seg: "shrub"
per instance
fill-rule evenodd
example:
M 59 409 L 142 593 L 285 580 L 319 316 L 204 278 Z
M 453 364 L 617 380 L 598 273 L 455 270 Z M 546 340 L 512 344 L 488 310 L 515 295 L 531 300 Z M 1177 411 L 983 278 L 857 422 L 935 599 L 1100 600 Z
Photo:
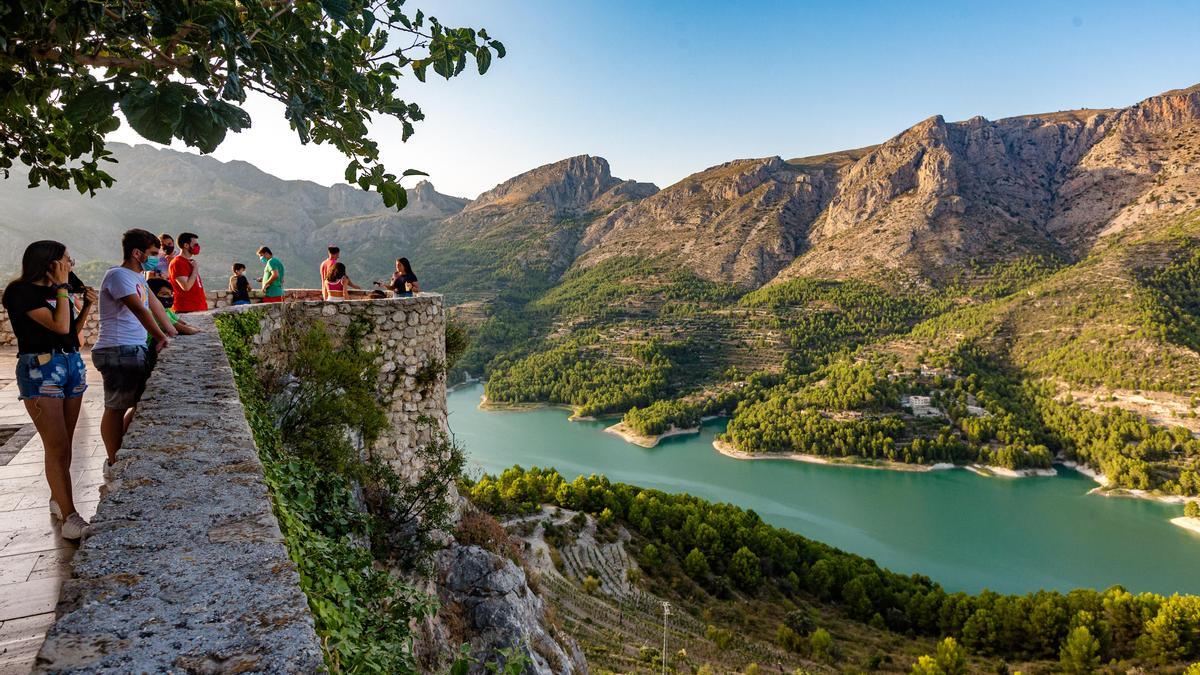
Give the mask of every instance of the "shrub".
M 794 652 L 801 652 L 805 645 L 805 641 L 802 636 L 786 625 L 781 624 L 777 629 L 776 634 L 776 642 L 782 648 Z
M 462 516 L 454 532 L 454 537 L 457 542 L 465 546 L 475 545 L 496 554 L 510 559 L 516 562 L 520 560 L 519 551 L 515 543 L 505 530 L 494 517 L 484 512 L 476 510 L 467 510 Z
M 813 658 L 820 660 L 827 663 L 832 663 L 837 659 L 836 646 L 830 633 L 823 628 L 819 628 L 810 636 L 810 648 Z
M 1094 672 L 1100 663 L 1100 645 L 1097 639 L 1093 637 L 1086 626 L 1079 626 L 1071 630 L 1060 651 L 1060 664 L 1063 672 L 1069 675 L 1087 675 Z

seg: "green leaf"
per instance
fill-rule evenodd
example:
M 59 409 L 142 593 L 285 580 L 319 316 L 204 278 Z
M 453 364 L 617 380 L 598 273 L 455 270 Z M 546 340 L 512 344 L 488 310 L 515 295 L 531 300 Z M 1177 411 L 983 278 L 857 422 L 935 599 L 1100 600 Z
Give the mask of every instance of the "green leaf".
M 211 108 L 213 112 L 227 129 L 234 132 L 238 132 L 251 127 L 251 119 L 248 113 L 243 109 L 227 102 L 218 100 L 211 102 Z
M 497 58 L 504 58 L 506 54 L 505 46 L 498 40 L 493 40 L 489 43 L 496 52 Z
M 349 3 L 345 0 L 320 0 L 320 4 L 327 14 L 333 19 L 339 23 L 346 23 L 349 11 Z
M 419 170 L 413 169 L 406 169 L 402 175 L 406 177 L 409 176 L 428 176 L 429 174 L 425 172 Z
M 187 97 L 183 90 L 191 91 L 186 85 L 171 83 L 156 87 L 143 80 L 138 80 L 133 86 L 120 100 L 121 109 L 132 128 L 143 137 L 149 140 L 164 144 L 169 144 L 182 117 L 183 107 L 187 102 Z
M 199 103 L 192 102 L 187 104 L 183 110 L 177 132 L 179 136 L 187 145 L 199 148 L 204 155 L 213 152 L 225 138 L 227 129 L 222 119 L 209 107 Z
M 477 63 L 478 73 L 481 75 L 485 74 L 489 68 L 491 63 L 491 51 L 485 46 L 481 46 L 477 48 L 475 56 Z
M 111 89 L 102 85 L 86 87 L 80 91 L 64 105 L 63 114 L 73 125 L 88 126 L 96 125 L 113 116 L 113 109 L 119 96 Z
M 108 119 L 101 122 L 95 126 L 95 131 L 101 135 L 105 135 L 114 131 L 120 127 L 120 121 L 118 117 L 114 116 L 110 116 Z

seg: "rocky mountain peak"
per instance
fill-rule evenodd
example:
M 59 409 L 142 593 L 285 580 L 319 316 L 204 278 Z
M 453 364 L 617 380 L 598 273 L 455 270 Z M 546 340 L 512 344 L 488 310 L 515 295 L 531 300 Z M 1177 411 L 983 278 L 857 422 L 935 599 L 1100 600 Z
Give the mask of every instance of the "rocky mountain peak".
M 587 155 L 580 155 L 545 165 L 519 175 L 480 195 L 467 209 L 473 211 L 488 207 L 517 205 L 530 202 L 539 203 L 552 207 L 557 212 L 568 213 L 582 211 L 591 202 L 608 190 L 623 181 L 612 176 L 608 162 L 604 158 Z

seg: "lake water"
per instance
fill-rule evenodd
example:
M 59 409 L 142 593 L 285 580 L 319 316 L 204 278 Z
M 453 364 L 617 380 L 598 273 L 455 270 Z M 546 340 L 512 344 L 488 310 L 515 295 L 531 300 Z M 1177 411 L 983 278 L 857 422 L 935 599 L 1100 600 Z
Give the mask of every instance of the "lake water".
M 653 449 L 640 448 L 603 431 L 605 422 L 568 422 L 566 410 L 546 409 L 518 412 L 479 411 L 481 385 L 459 388 L 448 395 L 451 431 L 467 449 L 473 473 L 497 473 L 511 465 L 554 467 L 569 480 L 581 474 L 605 474 L 612 480 L 728 502 L 755 510 L 766 522 L 875 560 L 895 572 L 926 574 L 950 590 L 1020 593 L 1041 589 L 1106 588 L 1117 583 L 1132 591 L 1200 593 L 1200 536 L 1167 522 L 1182 513 L 1182 507 L 1141 500 L 1086 495 L 1096 484 L 1075 472 L 1059 468 L 1059 476 L 1015 479 L 985 478 L 966 471 L 901 472 L 818 465 L 783 460 L 743 461 L 722 456 L 711 447 L 713 437 L 724 430 L 724 421 L 707 422 L 700 434 L 669 438 Z

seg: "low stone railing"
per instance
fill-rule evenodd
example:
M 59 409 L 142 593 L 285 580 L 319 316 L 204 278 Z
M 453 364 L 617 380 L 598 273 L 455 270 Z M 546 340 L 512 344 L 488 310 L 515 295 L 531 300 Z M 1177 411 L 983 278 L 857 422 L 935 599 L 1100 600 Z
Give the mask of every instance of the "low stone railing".
M 36 669 L 43 672 L 315 672 L 323 667 L 322 652 L 297 573 L 286 552 L 263 477 L 262 468 L 222 344 L 208 313 L 191 319 L 205 332 L 177 338 L 163 353 L 119 455 L 116 479 L 104 487 L 91 530 L 74 558 L 72 577 L 63 585 L 54 623 L 39 654 Z
M 93 344 L 99 332 L 99 313 L 98 309 L 91 312 L 81 332 L 81 336 L 85 346 Z M 284 301 L 322 301 L 321 289 L 285 289 Z M 0 307 L 0 346 L 14 346 L 16 342 L 6 310 Z M 231 292 L 224 290 L 218 291 L 207 291 L 206 296 L 210 309 L 221 309 L 232 305 Z M 370 291 L 351 291 L 351 299 L 365 299 Z M 261 302 L 262 294 L 256 291 L 251 292 L 252 303 L 257 304 Z

